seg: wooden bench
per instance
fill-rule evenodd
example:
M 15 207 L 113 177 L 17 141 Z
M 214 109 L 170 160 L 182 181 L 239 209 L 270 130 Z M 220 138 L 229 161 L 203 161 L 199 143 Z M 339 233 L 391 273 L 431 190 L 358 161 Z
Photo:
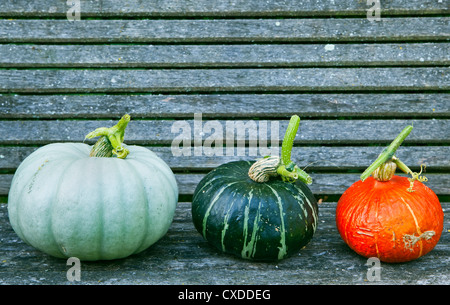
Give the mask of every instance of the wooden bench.
M 7 196 L 13 174 L 22 160 L 40 146 L 55 142 L 82 142 L 87 133 L 101 126 L 112 126 L 126 112 L 133 117 L 126 132 L 126 143 L 147 146 L 171 166 L 179 182 L 180 199 L 173 224 L 165 237 L 143 253 L 121 260 L 81 264 L 81 284 L 450 284 L 450 11 L 448 1 L 381 1 L 381 21 L 368 21 L 366 1 L 256 1 L 169 0 L 165 1 L 81 1 L 80 21 L 67 21 L 67 1 L 16 1 L 0 2 L 0 284 L 66 284 L 67 261 L 50 257 L 24 244 L 10 227 L 7 212 Z M 201 114 L 202 121 L 217 120 L 224 129 L 228 122 L 255 122 L 256 126 L 277 124 L 281 140 L 291 114 L 298 114 L 302 118 L 292 157 L 313 177 L 312 191 L 321 202 L 318 229 L 312 241 L 297 256 L 275 263 L 259 263 L 242 260 L 219 253 L 210 246 L 195 229 L 191 220 L 190 208 L 194 187 L 207 172 L 225 162 L 242 159 L 250 160 L 262 156 L 227 154 L 220 156 L 193 155 L 176 157 L 171 150 L 171 144 L 178 133 L 171 132 L 174 122 L 184 120 L 193 128 L 194 114 Z M 381 264 L 381 281 L 371 282 L 367 277 L 367 260 L 351 251 L 340 238 L 335 225 L 335 207 L 340 196 L 403 128 L 411 123 L 415 127 L 397 154 L 415 172 L 425 162 L 429 186 L 439 196 L 445 215 L 441 241 L 431 253 L 413 262 L 401 264 Z

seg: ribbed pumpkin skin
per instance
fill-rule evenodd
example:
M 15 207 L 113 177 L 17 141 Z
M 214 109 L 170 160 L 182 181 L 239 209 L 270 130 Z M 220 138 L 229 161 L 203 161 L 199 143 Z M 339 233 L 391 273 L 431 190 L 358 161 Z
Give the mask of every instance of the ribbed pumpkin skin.
M 136 146 L 128 146 L 130 153 L 126 159 L 89 157 L 90 146 L 82 143 L 58 143 L 44 146 L 27 157 L 18 168 L 14 176 L 8 197 L 8 212 L 11 225 L 20 238 L 30 245 L 53 256 L 62 258 L 76 257 L 82 260 L 107 260 L 121 258 L 143 251 L 162 237 L 167 231 L 172 221 L 178 198 L 178 188 L 172 171 L 161 159 L 148 149 Z
M 296 253 L 311 240 L 316 229 L 318 218 L 318 208 L 316 200 L 308 187 L 302 182 L 290 183 L 284 182 L 278 178 L 273 178 L 265 183 L 258 183 L 248 178 L 248 171 L 253 162 L 238 161 L 224 164 L 207 174 L 198 185 L 194 193 L 192 208 L 193 221 L 196 228 L 208 242 L 221 251 L 247 259 L 260 260 L 279 260 Z
M 407 192 L 411 184 L 406 177 L 394 176 L 390 181 L 382 182 L 377 181 L 371 177 L 367 178 L 364 182 L 358 181 L 345 191 L 338 202 L 336 212 L 336 220 L 337 228 L 343 240 L 356 252 L 365 257 L 376 257 L 385 262 L 406 262 L 419 258 L 433 249 L 438 242 L 443 229 L 443 210 L 437 197 L 433 191 L 419 181 L 414 182 L 414 192 Z

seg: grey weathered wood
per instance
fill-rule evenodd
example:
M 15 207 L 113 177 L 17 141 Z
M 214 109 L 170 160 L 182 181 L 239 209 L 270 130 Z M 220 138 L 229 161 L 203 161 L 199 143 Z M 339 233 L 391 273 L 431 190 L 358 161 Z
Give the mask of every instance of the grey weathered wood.
M 234 118 L 247 119 L 252 117 L 265 118 L 289 118 L 295 112 L 303 118 L 326 118 L 347 117 L 357 118 L 364 117 L 374 118 L 393 117 L 399 118 L 406 117 L 428 117 L 433 118 L 450 117 L 450 94 L 445 93 L 423 94 L 368 94 L 241 94 L 169 95 L 58 95 L 24 95 L 0 94 L 0 118 L 4 119 L 39 118 L 60 119 L 65 118 L 89 118 L 94 119 L 117 118 L 126 113 L 130 114 L 132 119 L 147 118 L 185 118 L 192 119 L 195 113 L 202 113 L 202 118 Z
M 420 41 L 447 41 L 450 37 L 450 26 L 448 17 L 430 18 L 383 18 L 378 22 L 370 22 L 366 18 L 310 19 L 265 19 L 261 20 L 251 19 L 215 20 L 84 20 L 73 22 L 66 20 L 10 20 L 4 19 L 0 21 L 0 43 L 110 43 L 189 43 L 196 42 L 227 43 L 312 42 L 360 42 L 367 41 L 371 42 Z
M 355 254 L 341 239 L 335 225 L 335 202 L 324 202 L 319 207 L 319 223 L 318 228 L 311 242 L 295 256 L 278 262 L 268 263 L 247 261 L 219 253 L 208 244 L 195 229 L 191 222 L 190 202 L 179 202 L 173 222 L 168 232 L 161 240 L 144 252 L 121 260 L 81 263 L 81 284 L 204 284 L 208 285 L 223 284 L 265 284 L 269 285 L 280 284 L 285 285 L 308 284 L 373 284 L 367 280 L 368 267 L 366 259 Z M 66 260 L 53 258 L 25 244 L 19 239 L 10 226 L 7 216 L 7 205 L 0 203 L 0 239 L 1 243 L 0 252 L 1 261 L 0 280 L 1 284 L 69 284 L 66 274 L 70 266 L 66 266 Z M 450 234 L 444 230 L 439 242 L 433 251 L 419 259 L 405 264 L 381 264 L 380 282 L 372 282 L 378 284 L 450 284 L 448 257 L 450 253 Z M 450 224 L 450 204 L 445 202 L 442 204 L 445 215 L 443 220 L 446 229 Z
M 301 147 L 294 147 L 292 154 L 292 159 L 302 168 L 306 168 L 308 172 L 322 171 L 345 172 L 349 170 L 356 171 L 361 171 L 368 167 L 378 156 L 384 147 L 382 146 L 349 146 L 339 147 L 316 146 L 314 147 L 305 146 Z M 405 146 L 398 150 L 396 156 L 399 158 L 414 171 L 419 171 L 421 163 L 426 165 L 425 172 L 446 171 L 450 171 L 450 146 Z M 174 156 L 170 147 L 147 147 L 165 161 L 175 172 L 186 171 L 209 171 L 224 163 L 233 161 L 244 160 L 254 160 L 260 156 L 251 156 L 247 148 L 244 156 L 204 156 L 206 155 L 185 157 Z M 13 172 L 27 156 L 37 149 L 36 147 L 10 146 L 0 147 L 0 171 Z
M 343 192 L 355 182 L 359 180 L 362 173 L 362 169 L 361 172 L 357 174 L 313 173 L 309 173 L 313 180 L 313 183 L 309 186 L 311 190 L 317 198 L 326 198 L 331 195 L 338 196 L 342 195 Z M 430 188 L 439 196 L 450 196 L 450 175 L 446 174 L 432 174 L 425 174 L 429 181 L 425 184 Z M 192 196 L 196 187 L 205 174 L 180 174 L 175 174 L 177 180 L 180 196 L 183 195 Z M 7 196 L 13 176 L 12 174 L 0 174 L 0 196 Z M 399 173 L 401 175 L 407 176 L 406 175 Z
M 338 1 L 329 1 L 311 0 L 307 1 L 297 0 L 260 1 L 256 0 L 238 1 L 185 0 L 181 1 L 177 0 L 154 1 L 150 4 L 137 0 L 129 0 L 125 2 L 119 2 L 112 0 L 105 0 L 101 1 L 81 1 L 81 17 L 129 17 L 133 18 L 140 17 L 201 17 L 205 16 L 224 17 L 234 17 L 238 16 L 253 17 L 262 17 L 321 16 L 366 16 L 367 10 L 373 5 L 367 5 L 366 1 L 354 1 L 350 0 Z M 0 17 L 66 17 L 66 12 L 72 6 L 63 1 L 16 0 L 0 2 Z M 450 12 L 447 1 L 417 0 L 399 0 L 397 1 L 381 2 L 382 16 L 409 15 L 417 15 L 442 14 Z
M 299 130 L 295 140 L 295 144 L 316 144 L 320 145 L 329 144 L 349 145 L 354 144 L 383 144 L 390 143 L 404 127 L 411 124 L 415 127 L 404 143 L 407 144 L 450 144 L 450 138 L 449 129 L 450 121 L 446 119 L 432 120 L 305 120 L 301 121 Z M 55 142 L 80 142 L 84 140 L 86 134 L 100 127 L 107 127 L 115 125 L 118 121 L 92 121 L 84 120 L 28 121 L 0 121 L 0 145 L 40 145 Z M 175 138 L 182 140 L 192 140 L 191 145 L 193 146 L 194 137 L 203 141 L 214 133 L 221 135 L 225 146 L 227 139 L 234 144 L 238 137 L 236 129 L 232 132 L 231 127 L 237 126 L 235 120 L 229 125 L 227 134 L 227 121 L 217 121 L 222 130 L 212 131 L 204 131 L 199 128 L 194 128 L 194 120 L 187 120 L 178 125 L 174 121 L 166 120 L 136 120 L 130 122 L 126 130 L 125 143 L 141 145 L 172 144 Z M 269 131 L 272 126 L 272 121 L 242 120 L 250 128 L 262 126 L 267 126 Z M 278 121 L 278 137 L 280 143 L 283 138 L 288 122 L 287 120 Z M 249 140 L 248 128 L 243 135 L 239 136 L 239 140 Z M 266 138 L 270 140 L 276 138 L 276 134 L 272 137 L 270 132 L 266 132 Z M 251 140 L 258 140 L 264 138 L 257 135 Z M 93 140 L 87 140 L 86 143 L 93 143 Z M 258 146 L 260 142 L 251 144 Z M 185 128 L 185 133 L 179 128 Z
M 188 69 L 174 70 L 170 69 L 158 70 L 52 70 L 0 70 L 0 92 L 7 93 L 56 93 L 113 92 L 177 92 L 184 93 L 188 92 L 271 91 L 366 91 L 407 90 L 414 91 L 437 90 L 450 90 L 450 67 L 444 67 L 434 68 L 328 68 L 266 69 Z
M 0 45 L 0 67 L 13 68 L 35 67 L 60 68 L 88 67 L 93 68 L 115 67 L 136 68 L 237 67 L 307 67 L 354 66 L 360 67 L 369 66 L 417 66 L 450 65 L 450 43 L 395 43 L 393 44 L 322 44 L 274 45 L 16 45 L 10 44 Z
M 321 197 L 329 195 L 336 195 L 340 196 L 343 192 L 355 182 L 359 180 L 362 173 L 362 171 L 357 174 L 335 174 L 311 173 L 310 175 L 314 182 L 309 186 L 311 190 L 317 197 Z M 429 181 L 425 184 L 432 189 L 438 196 L 446 196 L 450 195 L 450 176 L 447 174 L 425 174 Z M 200 181 L 204 176 L 204 174 L 177 174 L 176 176 L 179 186 L 180 194 L 191 195 L 193 194 L 196 187 Z

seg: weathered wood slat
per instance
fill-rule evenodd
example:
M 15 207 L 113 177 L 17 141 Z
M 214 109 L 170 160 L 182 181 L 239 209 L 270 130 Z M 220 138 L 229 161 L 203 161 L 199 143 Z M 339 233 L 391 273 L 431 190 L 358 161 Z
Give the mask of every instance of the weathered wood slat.
M 355 182 L 359 180 L 359 179 L 362 172 L 358 174 L 329 174 L 315 173 L 310 175 L 314 182 L 309 186 L 311 190 L 316 196 L 333 195 L 340 195 Z M 450 175 L 444 174 L 425 174 L 429 181 L 425 184 L 432 189 L 437 195 L 444 196 L 450 195 Z M 184 194 L 191 195 L 200 181 L 204 176 L 204 174 L 177 174 L 176 177 L 178 182 L 180 194 Z
M 450 43 L 396 43 L 394 44 L 340 44 L 256 45 L 15 45 L 9 44 L 0 46 L 0 67 L 11 68 L 17 67 L 24 68 L 30 67 L 67 68 L 79 67 L 84 68 L 120 67 L 131 68 L 167 68 L 230 67 L 310 67 L 355 66 L 359 67 L 370 66 L 393 66 L 450 65 Z
M 81 1 L 81 17 L 88 17 L 202 17 L 206 16 L 229 17 L 244 16 L 248 17 L 305 16 L 366 16 L 366 11 L 373 5 L 367 5 L 365 1 L 354 1 L 350 0 L 338 1 L 326 1 L 314 0 L 304 1 L 300 0 L 288 1 L 218 1 L 204 0 L 190 1 L 186 0 L 182 1 L 177 0 L 153 1 L 151 5 L 139 0 L 129 0 L 123 3 L 112 0 L 104 0 L 102 1 Z M 66 1 L 42 1 L 17 0 L 0 2 L 0 17 L 66 17 L 66 12 L 72 5 L 66 5 Z M 417 0 L 413 1 L 402 0 L 398 1 L 381 2 L 382 16 L 421 14 L 421 15 L 449 13 L 449 9 L 446 1 Z
M 450 26 L 448 17 L 431 18 L 383 18 L 378 22 L 370 22 L 366 18 L 310 19 L 265 19 L 261 20 L 251 19 L 215 20 L 83 20 L 75 22 L 70 22 L 66 20 L 0 20 L 0 43 L 135 43 L 190 43 L 194 42 L 227 43 L 312 42 L 360 42 L 367 41 L 371 42 L 420 41 L 447 41 L 450 37 Z
M 362 147 L 358 146 L 330 147 L 323 146 L 319 147 L 305 147 L 295 147 L 292 152 L 292 160 L 295 160 L 298 165 L 310 172 L 319 171 L 327 171 L 344 172 L 349 170 L 356 171 L 362 171 L 376 159 L 384 147 L 376 147 L 372 146 Z M 397 152 L 396 156 L 398 157 L 414 171 L 420 171 L 420 164 L 426 164 L 426 172 L 435 171 L 450 171 L 450 146 L 404 146 Z M 224 163 L 233 161 L 244 160 L 254 160 L 259 157 L 250 156 L 247 148 L 244 156 L 198 156 L 182 157 L 174 156 L 170 147 L 147 147 L 161 157 L 175 172 L 186 171 L 209 171 Z M 37 147 L 9 146 L 4 147 L 0 147 L 0 171 L 14 171 L 27 156 L 37 149 Z
M 81 263 L 81 284 L 199 284 L 208 285 L 221 284 L 225 285 L 238 284 L 296 285 L 301 284 L 367 284 L 367 259 L 357 255 L 342 241 L 335 226 L 335 202 L 323 203 L 319 206 L 319 223 L 317 231 L 310 243 L 295 256 L 276 263 L 251 262 L 220 253 L 208 244 L 195 229 L 191 220 L 191 204 L 187 202 L 180 202 L 176 210 L 174 220 L 167 234 L 160 241 L 144 252 L 122 260 Z M 19 239 L 10 226 L 7 215 L 7 205 L 0 203 L 0 240 L 2 244 L 0 251 L 1 262 L 0 277 L 2 284 L 68 284 L 66 274 L 69 267 L 64 260 L 53 258 L 27 245 Z M 405 264 L 381 264 L 380 282 L 373 282 L 379 284 L 450 284 L 448 261 L 450 234 L 444 231 L 439 242 L 433 251 L 418 260 Z M 445 228 L 450 225 L 450 203 L 443 202 Z M 204 275 L 214 273 L 213 277 Z
M 367 91 L 406 90 L 413 91 L 436 90 L 450 90 L 450 68 L 445 67 L 434 68 L 316 68 L 280 69 L 218 69 L 146 70 L 12 70 L 0 70 L 0 93 L 68 93 L 103 92 L 178 92 L 182 93 L 191 92 L 270 91 L 346 91 Z
M 390 143 L 404 127 L 411 124 L 415 127 L 404 143 L 412 144 L 450 144 L 450 121 L 446 119 L 431 120 L 302 120 L 295 140 L 295 144 L 325 144 L 352 145 Z M 242 120 L 242 128 L 237 125 L 237 121 L 228 121 L 228 134 L 227 130 L 227 121 L 216 120 L 218 130 L 207 130 L 199 126 L 207 122 L 198 120 L 195 128 L 193 120 L 184 120 L 175 124 L 176 121 L 168 120 L 133 120 L 127 127 L 125 143 L 141 145 L 159 145 L 172 144 L 175 138 L 180 141 L 187 140 L 193 147 L 194 139 L 204 140 L 214 134 L 223 139 L 223 145 L 226 146 L 226 141 L 235 144 L 235 140 L 244 141 L 253 140 L 252 147 L 260 147 L 260 139 L 269 141 L 278 139 L 280 143 L 283 138 L 288 122 L 287 120 L 273 121 Z M 0 145 L 40 145 L 55 142 L 80 142 L 84 140 L 86 134 L 100 127 L 116 125 L 117 121 L 103 120 L 93 121 L 83 120 L 75 121 L 71 120 L 41 121 L 0 121 Z M 259 131 L 252 136 L 248 136 L 248 130 Z M 223 147 L 222 151 L 225 156 L 227 151 Z M 85 143 L 93 143 L 93 140 L 89 140 Z M 190 155 L 194 155 L 192 148 Z M 270 129 L 274 129 L 274 135 Z M 237 127 L 240 131 L 238 136 Z
M 276 118 L 289 118 L 295 111 L 303 118 L 323 118 L 350 117 L 354 118 L 365 117 L 375 118 L 392 117 L 429 117 L 433 118 L 450 117 L 450 94 L 443 93 L 435 94 L 368 94 L 232 94 L 178 95 L 50 95 L 22 95 L 0 94 L 0 119 L 43 118 L 55 119 L 72 118 L 94 119 L 117 118 L 128 112 L 133 118 L 185 118 L 192 119 L 195 113 L 202 113 L 203 118 L 250 118 L 254 117 L 271 119 Z
M 361 178 L 359 178 L 362 171 L 358 174 L 337 174 L 311 173 L 310 175 L 314 182 L 309 186 L 312 192 L 319 198 L 324 198 L 324 196 L 335 195 L 339 196 L 349 187 Z M 450 175 L 444 174 L 425 174 L 429 181 L 425 184 L 432 189 L 438 196 L 450 196 Z M 196 187 L 205 174 L 175 174 L 177 181 L 180 195 L 192 195 Z M 8 194 L 13 175 L 11 174 L 0 174 L 0 196 L 5 196 Z

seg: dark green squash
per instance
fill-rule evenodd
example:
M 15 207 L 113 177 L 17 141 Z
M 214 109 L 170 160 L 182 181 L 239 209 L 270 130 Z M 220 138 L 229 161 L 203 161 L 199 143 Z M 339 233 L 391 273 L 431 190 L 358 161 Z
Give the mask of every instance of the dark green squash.
M 315 232 L 318 221 L 318 208 L 316 200 L 306 183 L 311 183 L 310 177 L 290 161 L 290 152 L 300 119 L 294 116 L 287 130 L 282 149 L 282 158 L 274 157 L 265 158 L 258 161 L 239 161 L 223 164 L 206 175 L 201 181 L 195 190 L 192 204 L 192 216 L 195 227 L 207 241 L 221 251 L 239 256 L 246 259 L 261 260 L 280 260 L 299 252 L 312 238 Z

